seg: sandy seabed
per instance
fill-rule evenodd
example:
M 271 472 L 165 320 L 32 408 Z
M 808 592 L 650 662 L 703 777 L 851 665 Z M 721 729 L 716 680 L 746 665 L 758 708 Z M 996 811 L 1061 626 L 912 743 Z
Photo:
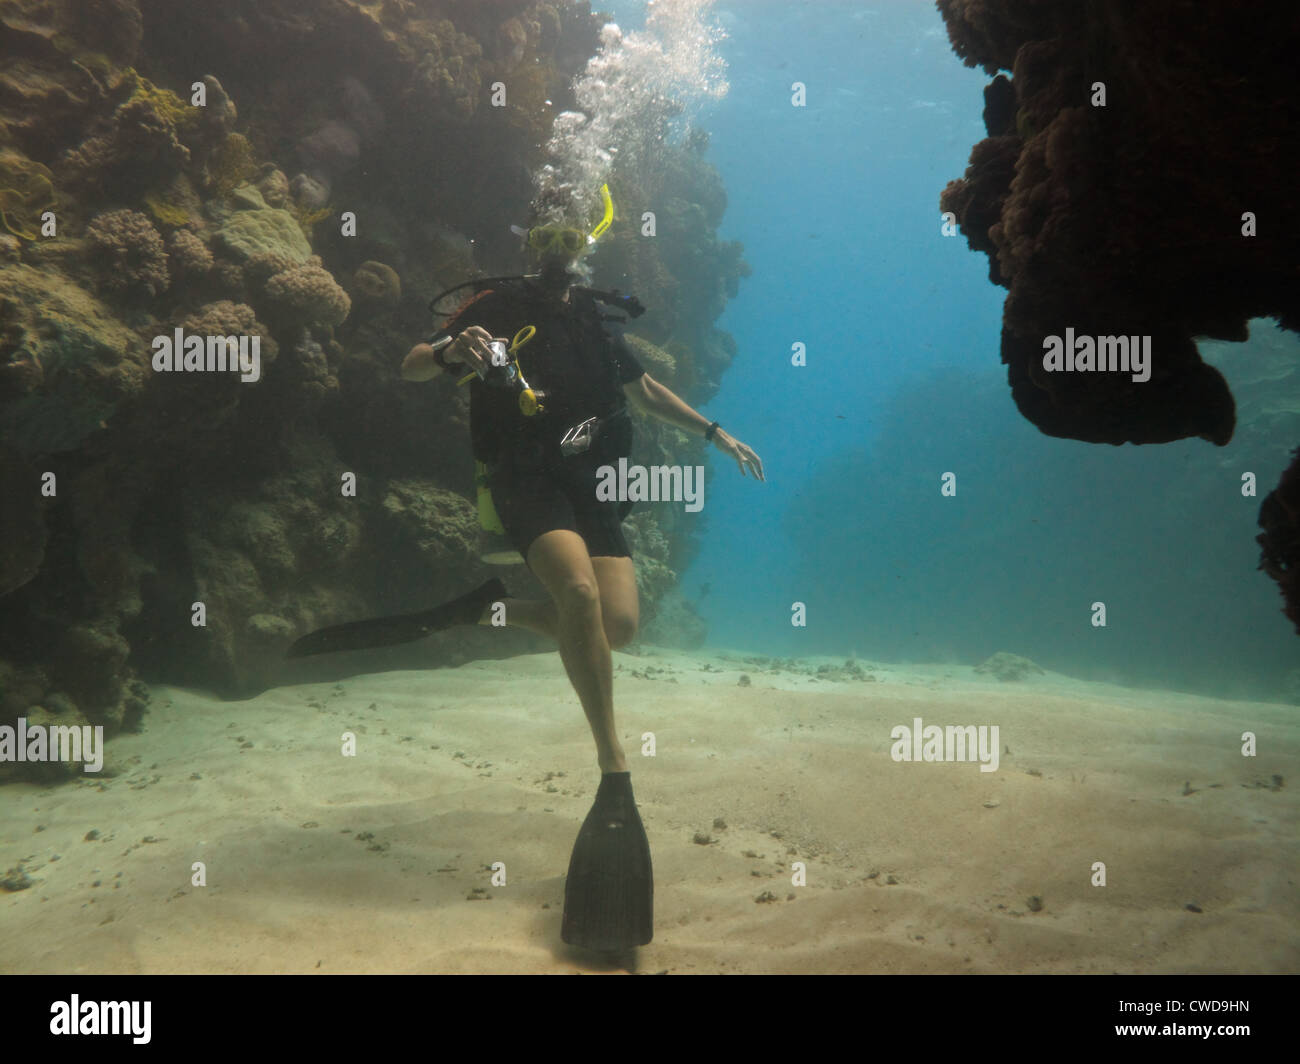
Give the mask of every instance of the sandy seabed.
M 862 665 L 874 681 L 837 682 L 748 662 L 742 653 L 645 652 L 615 655 L 617 714 L 656 868 L 656 935 L 636 956 L 637 971 L 677 973 L 1272 973 L 1300 971 L 1300 727 L 1297 708 L 1109 686 L 1052 675 L 1004 684 L 963 667 Z M 568 856 L 599 779 L 587 726 L 555 652 L 434 671 L 393 672 L 274 690 L 240 703 L 173 688 L 156 688 L 144 732 L 110 740 L 105 772 L 56 787 L 14 783 L 0 789 L 0 868 L 23 867 L 33 886 L 0 896 L 0 971 L 15 973 L 555 973 L 626 970 L 564 947 L 558 934 Z M 890 730 L 920 717 L 928 725 L 998 725 L 1003 753 L 995 773 L 976 764 L 892 761 Z M 1258 757 L 1242 757 L 1241 734 L 1257 735 Z M 343 732 L 356 733 L 357 756 L 341 756 Z M 492 863 L 505 862 L 507 885 L 491 886 Z M 205 866 L 207 886 L 191 885 L 195 861 Z M 654 733 L 655 757 L 640 755 L 645 732 Z M 806 885 L 793 885 L 793 862 L 806 865 Z M 1105 886 L 1093 885 L 1095 861 L 1105 863 Z

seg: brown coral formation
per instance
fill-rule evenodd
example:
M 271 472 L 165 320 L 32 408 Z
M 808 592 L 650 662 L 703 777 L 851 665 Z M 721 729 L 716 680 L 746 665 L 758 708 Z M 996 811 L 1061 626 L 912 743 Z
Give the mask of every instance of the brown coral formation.
M 202 307 L 182 321 L 181 326 L 186 332 L 206 336 L 261 336 L 263 358 L 271 362 L 276 358 L 277 346 L 268 328 L 259 322 L 252 307 L 227 300 L 222 300 Z
M 262 294 L 262 301 L 268 309 L 268 315 L 285 325 L 296 326 L 316 325 L 331 326 L 341 324 L 351 311 L 351 301 L 346 293 L 320 264 L 318 258 L 300 266 L 294 266 L 274 274 L 267 281 Z
M 986 114 L 991 137 L 975 149 L 967 175 L 946 188 L 941 205 L 956 214 L 972 246 L 994 256 L 993 278 L 1008 288 L 1002 354 L 1020 410 L 1046 433 L 1099 442 L 1157 442 L 1197 435 L 1225 444 L 1233 428 L 1232 400 L 1220 375 L 1200 362 L 1192 337 L 1244 338 L 1247 318 L 1275 314 L 1298 326 L 1295 248 L 1296 204 L 1293 184 L 1275 179 L 1297 161 L 1295 143 L 1277 135 L 1300 118 L 1288 62 L 1280 61 L 1280 41 L 1297 41 L 1297 17 L 1290 5 L 1264 4 L 1247 19 L 1228 9 L 1172 0 L 1147 5 L 1014 2 L 996 5 L 965 0 L 939 0 L 955 49 L 971 65 L 1010 70 L 1013 100 Z M 1149 383 L 1135 383 L 1123 374 L 1046 374 L 1041 367 L 1042 339 L 1069 326 L 1089 335 L 1151 335 L 1157 372 Z M 1242 236 L 1242 214 L 1250 211 L 1261 220 L 1260 237 Z M 1093 106 L 1094 84 L 1105 84 L 1107 105 Z M 1004 119 L 1014 105 L 1014 129 Z
M 41 235 L 41 222 L 44 214 L 57 203 L 51 172 L 47 168 L 14 152 L 0 152 L 0 221 L 8 232 L 29 241 L 38 240 Z
M 191 161 L 190 151 L 180 140 L 176 121 L 185 114 L 175 96 L 163 101 L 155 91 L 138 91 L 98 123 L 99 132 L 70 151 L 61 162 L 61 168 L 71 183 L 83 189 L 107 185 L 121 191 L 136 194 L 183 169 Z M 128 78 L 122 82 L 126 86 L 141 84 Z
M 397 306 L 401 299 L 401 283 L 398 274 L 389 266 L 380 262 L 368 261 L 359 266 L 353 276 L 351 291 L 355 299 L 376 308 L 391 309 Z
M 209 249 L 196 234 L 188 230 L 181 229 L 173 233 L 168 239 L 168 256 L 171 273 L 178 277 L 195 278 L 204 276 L 212 269 L 213 257 Z
M 29 459 L 75 451 L 88 442 L 123 405 L 129 405 L 144 389 L 143 357 L 125 357 L 138 344 L 135 334 L 117 318 L 109 306 L 63 274 L 14 263 L 0 270 L 0 337 L 0 436 L 9 447 Z
M 87 231 L 87 239 L 95 256 L 99 257 L 104 286 L 108 291 L 141 293 L 153 297 L 166 290 L 170 283 L 167 256 L 160 234 L 147 217 L 139 212 L 125 209 L 106 213 L 95 217 Z
M 1288 131 L 1300 128 L 1300 99 L 1294 90 L 1293 52 L 1300 41 L 1300 13 L 1280 1 L 1253 5 L 1248 19 L 1230 5 L 1164 0 L 1136 5 L 1114 0 L 1083 4 L 1034 0 L 938 0 L 954 49 L 968 65 L 1003 72 L 986 91 L 985 121 L 989 137 L 974 148 L 966 174 L 945 188 L 940 206 L 955 215 L 971 247 L 989 254 L 991 280 L 1007 288 L 1001 350 L 1014 400 L 1022 414 L 1046 434 L 1108 444 L 1164 442 L 1194 436 L 1225 445 L 1235 429 L 1234 400 L 1221 374 L 1202 360 L 1194 339 L 1245 340 L 1248 318 L 1274 316 L 1286 328 L 1300 330 L 1300 197 L 1291 175 L 1300 163 L 1300 143 Z M 1045 337 L 1064 335 L 1068 327 L 1082 337 L 1150 337 L 1152 373 L 1144 382 L 1125 372 L 1050 372 L 1043 363 Z
M 286 206 L 290 193 L 290 187 L 288 179 L 282 170 L 272 167 L 258 179 L 257 186 L 265 203 L 273 208 Z

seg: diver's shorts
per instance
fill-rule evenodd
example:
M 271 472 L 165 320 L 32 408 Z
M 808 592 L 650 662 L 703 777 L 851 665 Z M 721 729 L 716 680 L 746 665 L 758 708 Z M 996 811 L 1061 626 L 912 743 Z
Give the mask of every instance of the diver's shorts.
M 514 453 L 491 469 L 488 482 L 493 502 L 509 540 L 526 560 L 532 542 L 546 532 L 562 529 L 573 531 L 582 537 L 591 557 L 630 557 L 630 550 L 621 528 L 624 505 L 617 501 L 598 501 L 596 497 L 596 470 L 601 462 L 587 455 L 545 458 L 534 452 Z

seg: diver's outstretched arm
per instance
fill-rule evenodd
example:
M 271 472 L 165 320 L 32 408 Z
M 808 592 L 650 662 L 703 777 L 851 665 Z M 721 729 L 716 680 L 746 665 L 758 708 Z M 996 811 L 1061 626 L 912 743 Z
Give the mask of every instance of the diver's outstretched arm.
M 624 385 L 624 391 L 630 403 L 639 410 L 683 430 L 703 437 L 714 424 L 693 409 L 668 388 L 646 373 L 635 381 Z M 749 447 L 719 428 L 714 428 L 712 441 L 716 447 L 736 460 L 743 476 L 752 472 L 757 479 L 765 481 L 762 459 Z

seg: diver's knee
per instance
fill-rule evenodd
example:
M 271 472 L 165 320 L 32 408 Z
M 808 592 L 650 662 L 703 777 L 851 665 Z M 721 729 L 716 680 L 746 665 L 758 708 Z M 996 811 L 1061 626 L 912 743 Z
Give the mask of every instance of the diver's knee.
M 564 582 L 554 595 L 557 607 L 562 614 L 573 616 L 589 614 L 598 608 L 600 601 L 598 587 L 594 581 L 581 577 L 575 577 Z
M 624 647 L 633 641 L 636 635 L 638 626 L 635 618 L 625 615 L 617 615 L 613 616 L 605 615 L 603 619 L 605 633 L 609 646 L 614 649 Z

